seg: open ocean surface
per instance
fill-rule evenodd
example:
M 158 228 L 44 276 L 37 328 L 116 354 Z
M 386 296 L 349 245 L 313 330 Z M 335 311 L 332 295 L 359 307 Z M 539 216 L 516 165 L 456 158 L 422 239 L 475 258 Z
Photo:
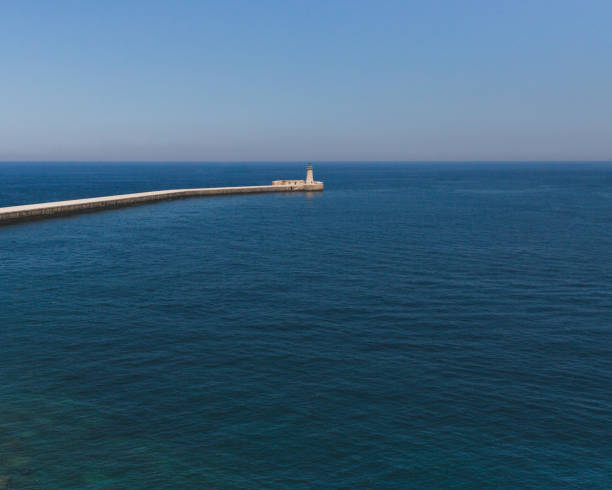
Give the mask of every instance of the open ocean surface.
M 231 196 L 174 201 L 0 228 L 0 488 L 90 488 L 612 488 L 612 163 L 314 164 L 315 178 L 326 182 L 324 193 Z M 304 178 L 305 164 L 6 164 L 0 164 L 0 206 L 172 188 L 266 184 L 277 178 Z

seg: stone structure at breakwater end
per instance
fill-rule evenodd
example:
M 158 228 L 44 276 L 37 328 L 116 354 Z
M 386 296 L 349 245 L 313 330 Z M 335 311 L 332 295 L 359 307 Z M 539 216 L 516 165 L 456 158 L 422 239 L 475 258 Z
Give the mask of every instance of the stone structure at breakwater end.
M 24 221 L 42 219 L 68 215 L 143 204 L 153 202 L 186 198 L 221 195 L 228 195 L 275 192 L 300 192 L 323 191 L 324 183 L 313 179 L 312 165 L 308 165 L 306 180 L 279 180 L 273 181 L 272 185 L 210 188 L 199 188 L 166 190 L 82 199 L 6 207 L 0 208 L 0 226 Z
M 295 186 L 297 191 L 298 187 L 302 186 L 306 190 L 323 190 L 323 182 L 314 181 L 312 165 L 308 164 L 307 171 L 306 180 L 276 180 L 271 183 L 274 185 L 286 185 Z

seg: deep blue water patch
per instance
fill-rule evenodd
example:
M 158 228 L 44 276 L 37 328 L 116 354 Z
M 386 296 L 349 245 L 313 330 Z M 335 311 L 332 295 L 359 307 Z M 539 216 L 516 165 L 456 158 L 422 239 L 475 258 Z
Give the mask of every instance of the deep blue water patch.
M 0 479 L 13 488 L 338 488 L 610 487 L 612 471 L 612 163 L 315 164 L 315 177 L 325 181 L 325 193 L 234 196 L 175 201 L 0 228 Z M 0 206 L 172 188 L 264 184 L 276 178 L 303 177 L 302 164 L 0 164 Z

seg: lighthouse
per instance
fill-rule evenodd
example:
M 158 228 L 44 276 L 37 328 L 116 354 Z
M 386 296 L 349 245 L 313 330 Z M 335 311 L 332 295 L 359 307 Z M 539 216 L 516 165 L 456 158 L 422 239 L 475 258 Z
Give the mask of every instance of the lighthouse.
M 281 180 L 276 180 L 272 182 L 272 186 L 282 186 L 289 187 L 289 190 L 323 191 L 324 187 L 323 182 L 318 181 L 314 181 L 312 164 L 309 163 L 307 166 L 306 179 L 304 180 L 285 179 Z
M 306 179 L 305 183 L 308 184 L 314 184 L 313 173 L 312 164 L 309 163 L 307 167 Z

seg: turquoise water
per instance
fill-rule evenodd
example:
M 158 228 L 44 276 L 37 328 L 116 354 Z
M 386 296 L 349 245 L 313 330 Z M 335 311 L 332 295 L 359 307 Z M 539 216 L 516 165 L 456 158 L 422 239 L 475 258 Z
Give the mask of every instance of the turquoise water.
M 176 201 L 0 228 L 0 487 L 13 488 L 501 488 L 527 487 L 609 488 L 612 474 L 612 164 L 449 164 L 360 164 L 315 164 L 315 177 L 326 182 L 325 193 L 234 196 Z M 277 178 L 302 178 L 303 164 L 0 164 L 0 206 L 179 187 L 263 184 Z

